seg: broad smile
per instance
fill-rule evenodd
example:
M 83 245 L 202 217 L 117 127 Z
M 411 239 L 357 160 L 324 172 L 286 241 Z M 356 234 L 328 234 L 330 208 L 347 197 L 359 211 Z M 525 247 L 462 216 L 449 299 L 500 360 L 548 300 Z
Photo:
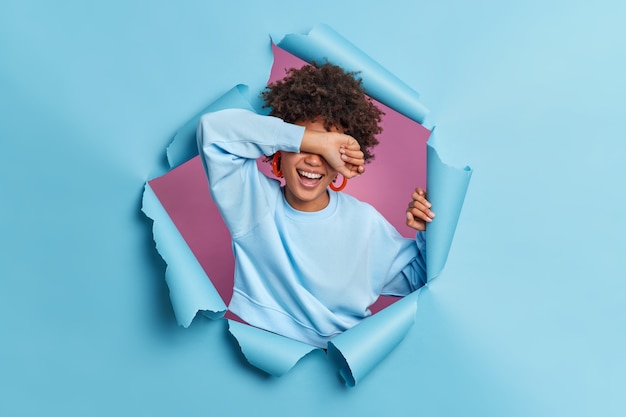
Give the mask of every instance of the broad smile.
M 319 173 L 310 172 L 298 169 L 297 171 L 300 176 L 305 177 L 311 179 L 321 179 L 321 178 L 323 175 Z
M 295 171 L 297 171 L 301 184 L 307 187 L 314 187 L 318 185 L 324 176 L 323 174 L 299 169 Z

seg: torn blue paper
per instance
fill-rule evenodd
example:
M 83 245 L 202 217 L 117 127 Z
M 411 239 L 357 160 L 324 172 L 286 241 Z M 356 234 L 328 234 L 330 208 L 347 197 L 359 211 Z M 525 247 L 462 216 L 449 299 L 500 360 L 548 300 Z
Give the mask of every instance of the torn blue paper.
M 148 183 L 144 193 L 143 211 L 154 220 L 154 238 L 159 252 L 167 264 L 166 279 L 177 320 L 180 325 L 187 327 L 199 311 L 214 319 L 222 317 L 226 309 L 226 305 L 207 276 Z M 326 59 L 349 70 L 359 71 L 368 94 L 395 110 L 416 121 L 422 122 L 427 112 L 423 105 L 417 101 L 417 93 L 327 26 L 322 25 L 313 29 L 308 36 L 288 35 L 278 44 L 306 61 L 321 61 Z M 419 292 L 415 292 L 367 319 L 332 340 L 328 346 L 328 356 L 348 386 L 354 386 L 384 359 L 403 339 L 414 322 Z M 429 281 L 439 275 L 445 264 L 471 174 L 471 169 L 460 170 L 449 167 L 441 162 L 434 148 L 434 141 L 428 141 L 428 194 L 438 217 L 427 227 L 427 264 Z M 274 376 L 281 376 L 290 369 L 305 355 L 317 348 L 229 319 L 229 330 L 236 339 L 250 364 Z M 197 155 L 196 140 L 196 128 L 199 117 L 206 112 L 227 108 L 244 108 L 252 110 L 246 86 L 238 85 L 186 123 L 177 133 L 167 151 L 170 166 L 174 168 Z
M 235 337 L 244 355 L 250 364 L 274 376 L 281 376 L 290 370 L 305 355 L 318 348 L 274 333 L 232 320 L 228 320 L 229 328 L 230 333 Z
M 221 318 L 226 311 L 226 305 L 174 224 L 150 186 L 146 184 L 144 189 L 142 209 L 145 214 L 154 221 L 153 228 L 153 235 L 157 250 L 167 264 L 165 277 L 170 293 L 170 297 L 177 321 L 180 326 L 188 327 L 198 312 L 202 312 L 211 319 Z
M 328 345 L 328 355 L 339 371 L 340 376 L 348 386 L 354 386 L 360 381 L 386 357 L 403 339 L 413 324 L 416 316 L 418 295 L 421 289 L 394 303 L 385 309 L 361 322 L 351 329 L 334 338 Z
M 327 25 L 319 24 L 312 29 L 307 35 L 295 34 L 286 35 L 278 44 L 279 47 L 310 63 L 314 61 L 318 63 L 329 62 L 342 67 L 346 70 L 358 72 L 363 81 L 363 85 L 369 96 L 392 108 L 423 125 L 428 111 L 419 100 L 419 94 L 413 89 L 357 47 Z
M 179 129 L 175 135 L 172 141 L 166 150 L 167 159 L 171 169 L 189 160 L 198 154 L 198 149 L 196 139 L 196 131 L 200 117 L 204 114 L 230 108 L 240 108 L 254 111 L 249 99 L 249 89 L 247 85 L 239 84 L 231 89 L 203 110 Z
M 463 169 L 458 169 L 447 165 L 441 161 L 436 149 L 435 129 L 434 128 L 427 144 L 427 184 L 428 198 L 436 212 L 436 217 L 427 225 L 426 236 L 427 281 L 430 281 L 438 276 L 444 267 L 448 256 L 472 172 L 471 168 L 467 166 Z

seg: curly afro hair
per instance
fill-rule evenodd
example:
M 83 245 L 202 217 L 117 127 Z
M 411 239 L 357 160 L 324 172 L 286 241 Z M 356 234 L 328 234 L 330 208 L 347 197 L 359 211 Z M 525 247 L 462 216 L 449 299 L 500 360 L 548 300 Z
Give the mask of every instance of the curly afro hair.
M 299 69 L 293 68 L 287 70 L 287 75 L 282 79 L 268 85 L 261 95 L 265 102 L 264 108 L 271 108 L 270 115 L 278 117 L 289 123 L 318 120 L 324 123 L 326 130 L 335 127 L 359 141 L 366 162 L 373 159 L 372 148 L 379 143 L 376 135 L 383 131 L 379 124 L 383 113 L 365 93 L 361 79 L 355 79 L 356 72 L 346 72 L 341 67 L 328 63 L 319 65 L 314 62 Z

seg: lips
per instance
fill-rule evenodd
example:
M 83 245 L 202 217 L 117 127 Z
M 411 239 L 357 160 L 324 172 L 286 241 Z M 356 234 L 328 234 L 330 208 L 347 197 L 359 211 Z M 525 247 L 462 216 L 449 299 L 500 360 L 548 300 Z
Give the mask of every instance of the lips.
M 313 187 L 318 185 L 323 176 L 323 174 L 298 169 L 297 172 L 299 176 L 300 182 L 304 185 L 308 187 Z

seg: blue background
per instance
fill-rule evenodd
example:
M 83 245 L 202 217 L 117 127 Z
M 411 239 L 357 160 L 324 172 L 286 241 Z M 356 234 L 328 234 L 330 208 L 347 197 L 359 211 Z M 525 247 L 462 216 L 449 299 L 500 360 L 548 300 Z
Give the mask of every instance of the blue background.
M 626 313 L 624 181 L 626 97 L 626 7 L 622 1 L 528 1 L 515 4 L 493 0 L 428 2 L 388 0 L 378 4 L 321 0 L 310 4 L 288 1 L 62 1 L 2 0 L 0 10 L 0 416 L 97 415 L 205 416 L 222 415 L 320 416 L 325 415 L 534 416 L 622 416 L 626 411 Z M 246 365 L 222 321 L 196 320 L 189 329 L 177 328 L 164 281 L 164 264 L 154 249 L 150 223 L 139 211 L 144 181 L 165 172 L 165 148 L 180 125 L 238 82 L 261 89 L 269 73 L 271 58 L 268 34 L 305 33 L 318 22 L 327 23 L 420 92 L 431 112 L 430 123 L 437 125 L 443 159 L 456 165 L 472 165 L 474 173 L 446 270 L 421 296 L 416 324 L 401 345 L 354 390 L 344 387 L 321 351 L 308 355 L 284 378 L 270 378 Z

